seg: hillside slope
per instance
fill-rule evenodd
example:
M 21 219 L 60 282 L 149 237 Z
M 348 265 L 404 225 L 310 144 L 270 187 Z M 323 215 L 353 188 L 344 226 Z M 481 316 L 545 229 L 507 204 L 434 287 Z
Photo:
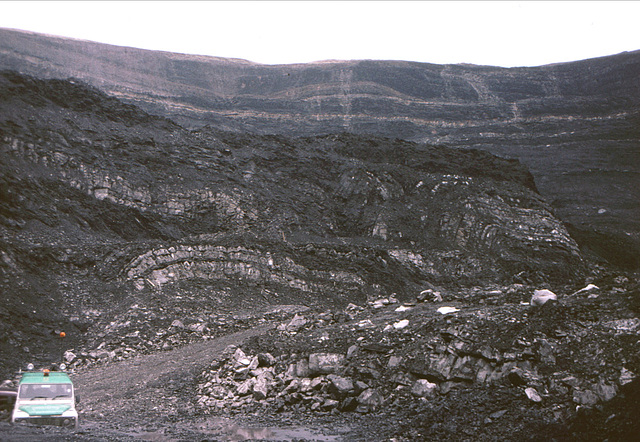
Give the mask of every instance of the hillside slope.
M 552 202 L 559 216 L 587 235 L 600 240 L 599 250 L 615 260 L 615 253 L 605 252 L 619 242 L 638 249 L 640 229 L 640 197 L 637 184 L 640 174 L 640 51 L 589 60 L 538 67 L 509 69 L 468 65 L 440 65 L 395 61 L 341 61 L 292 65 L 262 65 L 240 60 L 147 51 L 4 29 L 0 29 L 0 67 L 46 78 L 77 78 L 154 114 L 166 116 L 188 127 L 212 126 L 229 131 L 302 136 L 347 132 L 467 148 L 480 148 L 507 158 L 516 158 L 529 167 L 542 194 Z
M 166 321 L 190 299 L 201 308 L 231 311 L 249 303 L 253 307 L 292 304 L 327 307 L 366 302 L 371 296 L 395 292 L 401 300 L 437 283 L 456 286 L 492 283 L 565 283 L 582 279 L 588 267 L 578 247 L 545 200 L 537 192 L 530 173 L 518 161 L 501 159 L 481 151 L 463 150 L 347 134 L 291 139 L 279 136 L 242 135 L 212 130 L 188 131 L 166 119 L 153 116 L 84 85 L 60 80 L 41 80 L 6 71 L 0 75 L 0 122 L 1 186 L 0 213 L 3 328 L 11 335 L 12 324 L 46 335 L 70 322 L 81 332 L 98 323 L 105 324 L 140 300 L 166 303 L 159 321 Z M 29 337 L 19 333 L 2 345 L 24 346 Z M 47 344 L 37 339 L 33 345 Z

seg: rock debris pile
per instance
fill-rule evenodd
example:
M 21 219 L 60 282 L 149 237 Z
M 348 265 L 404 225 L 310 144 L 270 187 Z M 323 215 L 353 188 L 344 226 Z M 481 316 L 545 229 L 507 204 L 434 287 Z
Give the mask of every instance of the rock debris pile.
M 472 293 L 446 293 L 444 303 L 438 290 L 423 291 L 419 297 L 427 302 L 398 303 L 393 296 L 372 300 L 366 308 L 352 306 L 343 313 L 345 321 L 325 321 L 318 315 L 300 314 L 282 324 L 269 336 L 244 348 L 231 346 L 200 375 L 196 406 L 206 414 L 278 413 L 337 414 L 402 413 L 429 403 L 438 404 L 455 394 L 476 389 L 507 391 L 554 422 L 567 422 L 582 409 L 589 410 L 602 406 L 617 396 L 622 388 L 637 378 L 637 356 L 626 342 L 640 331 L 640 319 L 619 319 L 633 314 L 623 308 L 618 313 L 610 309 L 615 305 L 622 306 L 620 296 L 628 291 L 610 287 L 605 290 L 592 285 L 540 303 L 527 301 L 551 290 L 515 286 L 475 292 L 475 305 L 460 303 Z M 481 308 L 477 298 L 482 296 L 499 298 L 500 307 Z M 608 318 L 594 318 L 588 310 L 608 304 Z M 500 419 L 507 411 L 494 410 L 486 415 L 486 424 Z M 595 361 L 590 354 L 600 355 Z

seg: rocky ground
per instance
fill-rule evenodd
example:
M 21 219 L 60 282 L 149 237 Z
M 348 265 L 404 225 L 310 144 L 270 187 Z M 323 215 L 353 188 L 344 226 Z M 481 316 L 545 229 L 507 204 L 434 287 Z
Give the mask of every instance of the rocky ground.
M 574 237 L 541 196 L 530 173 L 521 164 L 484 153 L 344 134 L 294 139 L 233 134 L 208 128 L 192 132 L 74 82 L 39 80 L 4 71 L 0 76 L 0 294 L 0 372 L 7 380 L 28 361 L 41 365 L 64 360 L 81 396 L 78 430 L 0 425 L 0 439 L 17 440 L 461 440 L 628 440 L 637 432 L 640 308 L 639 280 L 628 250 L 620 249 L 624 267 L 611 262 Z
M 281 307 L 276 318 L 271 311 L 256 315 L 256 326 L 211 337 L 193 330 L 197 338 L 166 329 L 155 329 L 172 348 L 148 353 L 143 350 L 120 351 L 103 344 L 101 350 L 73 349 L 66 353 L 80 397 L 81 426 L 78 430 L 0 427 L 1 434 L 9 440 L 30 440 L 33 436 L 47 440 L 441 440 L 632 440 L 638 430 L 638 371 L 640 360 L 638 281 L 622 275 L 610 275 L 581 288 L 557 287 L 557 301 L 530 304 L 534 288 L 524 285 L 476 287 L 454 292 L 438 287 L 417 294 L 413 302 L 399 302 L 394 297 L 373 299 L 364 306 L 349 305 L 346 309 L 321 311 Z M 140 328 L 150 326 L 142 319 L 131 321 Z

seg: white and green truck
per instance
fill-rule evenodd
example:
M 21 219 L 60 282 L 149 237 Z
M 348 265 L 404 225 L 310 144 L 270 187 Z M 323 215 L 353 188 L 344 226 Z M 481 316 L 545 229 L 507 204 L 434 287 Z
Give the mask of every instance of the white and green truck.
M 10 422 L 17 423 L 30 423 L 38 425 L 56 425 L 70 427 L 77 427 L 78 421 L 78 414 L 75 407 L 76 399 L 73 384 L 68 374 L 63 372 L 43 370 L 45 371 L 23 372 L 19 382 L 16 400 Z

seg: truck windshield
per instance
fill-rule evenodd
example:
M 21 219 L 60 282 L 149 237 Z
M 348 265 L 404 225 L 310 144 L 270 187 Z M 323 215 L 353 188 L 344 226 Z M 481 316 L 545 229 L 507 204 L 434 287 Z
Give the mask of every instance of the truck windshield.
M 18 397 L 21 399 L 48 398 L 54 399 L 59 398 L 70 398 L 72 395 L 72 388 L 71 384 L 29 384 L 20 386 Z

